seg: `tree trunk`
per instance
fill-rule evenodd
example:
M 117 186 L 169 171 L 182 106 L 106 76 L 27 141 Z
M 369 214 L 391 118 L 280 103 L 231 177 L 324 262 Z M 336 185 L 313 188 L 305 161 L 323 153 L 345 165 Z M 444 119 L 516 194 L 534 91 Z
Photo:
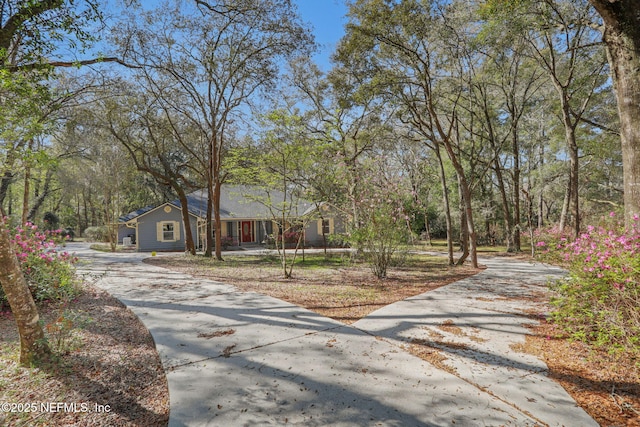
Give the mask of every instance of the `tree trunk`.
M 571 123 L 570 108 L 565 94 L 563 94 L 562 112 L 563 114 L 563 122 L 565 130 L 565 139 L 569 156 L 570 163 L 569 182 L 568 192 L 569 196 L 569 205 L 573 218 L 573 233 L 575 238 L 579 237 L 581 224 L 580 223 L 579 196 L 578 187 L 579 189 L 579 164 L 578 147 L 576 139 L 575 130 L 576 123 Z
M 496 178 L 501 197 L 503 214 L 505 221 L 506 245 L 506 251 L 509 252 L 520 251 L 515 247 L 514 236 L 518 233 L 514 233 L 513 221 L 509 205 L 509 199 L 508 199 L 501 168 L 497 156 L 494 162 L 495 166 Z
M 467 220 L 464 197 L 462 188 L 462 184 L 460 182 L 460 177 L 458 177 L 459 184 L 458 187 L 459 192 L 460 216 L 460 237 L 459 241 L 460 245 L 460 249 L 462 253 L 460 257 L 456 262 L 456 265 L 463 265 L 469 255 L 469 230 Z
M 14 175 L 11 171 L 5 170 L 5 171 L 0 178 L 0 206 L 3 206 L 11 183 L 13 182 Z
M 607 54 L 617 95 L 618 110 L 620 119 L 623 164 L 625 219 L 627 226 L 631 226 L 633 215 L 640 215 L 640 127 L 637 123 L 640 119 L 640 53 L 640 0 L 589 0 L 603 18 L 605 24 L 603 38 L 607 48 Z
M 213 237 L 214 232 L 213 221 L 213 210 L 214 212 L 213 203 L 213 184 L 209 183 L 207 187 L 207 202 L 206 225 L 206 241 L 204 255 L 206 257 L 212 257 L 213 251 Z
M 30 165 L 26 165 L 24 173 L 24 177 L 23 200 L 21 220 L 21 226 L 27 223 L 29 204 L 30 183 L 31 177 L 31 169 Z
M 514 206 L 512 220 L 513 244 L 513 249 L 516 253 L 521 251 L 520 224 L 520 216 L 521 218 L 520 205 L 521 172 L 520 165 L 520 152 L 518 134 L 515 125 L 512 134 L 512 138 L 513 160 L 514 164 L 513 169 L 513 191 L 514 201 L 513 199 Z
M 561 233 L 563 232 L 566 226 L 569 209 L 570 201 L 570 196 L 571 183 L 568 181 L 565 191 L 561 213 L 559 227 Z M 569 176 L 569 181 L 571 180 L 571 176 Z
M 448 187 L 446 177 L 446 173 L 442 157 L 440 151 L 439 145 L 437 143 L 433 146 L 439 165 L 439 172 L 443 195 L 443 202 L 445 213 L 447 240 L 447 249 L 449 265 L 454 265 L 453 244 L 453 236 L 452 223 L 448 191 Z
M 46 361 L 51 353 L 42 328 L 39 322 L 39 315 L 34 301 L 20 268 L 19 262 L 12 247 L 6 222 L 0 221 L 0 282 L 9 303 L 19 331 L 20 339 L 20 365 L 25 366 L 30 366 L 35 363 Z
M 478 268 L 477 251 L 477 235 L 473 219 L 473 213 L 471 199 L 471 190 L 464 173 L 464 169 L 453 149 L 451 141 L 445 139 L 444 144 L 447 151 L 450 160 L 451 160 L 458 177 L 462 194 L 463 201 L 470 247 L 470 253 L 472 265 L 474 268 Z
M 217 260 L 221 261 L 223 260 L 221 252 L 222 252 L 221 235 L 222 230 L 221 225 L 220 209 L 221 189 L 221 183 L 217 178 L 214 183 L 213 202 L 214 221 L 215 231 L 215 256 Z
M 544 185 L 541 184 L 539 192 L 538 205 L 538 215 L 537 228 L 541 230 L 544 224 L 544 219 L 543 215 L 544 211 Z M 544 163 L 544 143 L 540 142 L 539 151 L 540 160 L 539 169 L 542 170 Z
M 187 198 L 185 192 L 180 187 L 176 188 L 180 202 L 181 206 L 181 212 L 183 220 L 185 235 L 185 250 L 192 255 L 196 255 L 196 250 L 192 232 L 191 233 L 190 217 Z
M 213 225 L 214 209 L 213 203 L 214 197 L 214 168 L 215 164 L 213 156 L 215 152 L 214 147 L 214 142 L 212 141 L 208 147 L 209 162 L 208 166 L 208 170 L 206 174 L 207 186 L 207 201 L 206 224 L 206 242 L 204 254 L 205 257 L 212 257 L 213 251 L 213 239 L 214 229 Z
M 37 196 L 32 206 L 29 210 L 27 217 L 27 221 L 34 223 L 36 219 L 37 214 L 40 208 L 43 204 L 46 199 L 52 192 L 50 188 L 51 186 L 51 181 L 53 177 L 53 169 L 48 169 L 46 173 L 42 192 Z

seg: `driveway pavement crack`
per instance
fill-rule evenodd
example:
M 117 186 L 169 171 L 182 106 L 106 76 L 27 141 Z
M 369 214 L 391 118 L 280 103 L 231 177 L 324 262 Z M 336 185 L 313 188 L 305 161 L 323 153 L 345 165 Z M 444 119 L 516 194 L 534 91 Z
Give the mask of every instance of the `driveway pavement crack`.
M 274 341 L 259 345 L 234 351 L 233 350 L 236 346 L 236 344 L 232 344 L 225 348 L 221 354 L 213 356 L 178 364 L 165 366 L 168 371 L 172 371 L 176 369 L 201 363 L 210 360 L 214 360 L 224 358 L 228 358 L 236 354 L 244 353 L 286 342 L 300 339 L 300 338 L 333 331 L 345 327 L 345 325 L 338 325 L 333 327 L 327 328 L 312 332 L 308 332 L 303 334 L 288 338 Z

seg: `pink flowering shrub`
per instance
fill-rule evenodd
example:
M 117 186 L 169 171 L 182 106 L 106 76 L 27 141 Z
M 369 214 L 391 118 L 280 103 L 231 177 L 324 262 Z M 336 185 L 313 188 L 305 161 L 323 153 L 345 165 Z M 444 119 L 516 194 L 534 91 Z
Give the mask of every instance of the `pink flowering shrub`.
M 552 301 L 556 309 L 554 316 L 557 323 L 567 328 L 576 338 L 597 344 L 640 351 L 640 219 L 636 216 L 631 228 L 625 230 L 623 226 L 614 222 L 615 215 L 612 213 L 601 225 L 588 227 L 575 241 L 561 240 L 552 243 L 548 242 L 538 243 L 539 247 L 559 258 L 569 271 L 569 277 L 553 286 L 559 295 Z
M 66 252 L 59 252 L 55 247 L 64 239 L 61 235 L 61 230 L 41 232 L 36 225 L 28 223 L 23 227 L 18 227 L 13 234 L 12 242 L 24 276 L 35 300 L 39 301 L 48 300 L 58 300 L 76 293 L 77 289 L 77 282 L 73 265 L 78 260 Z M 5 296 L 0 287 L 0 304 L 5 303 Z

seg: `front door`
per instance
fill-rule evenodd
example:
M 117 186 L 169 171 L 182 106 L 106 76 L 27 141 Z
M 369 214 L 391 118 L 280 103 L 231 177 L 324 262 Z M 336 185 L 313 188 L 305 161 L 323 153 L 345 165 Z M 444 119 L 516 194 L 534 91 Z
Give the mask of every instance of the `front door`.
M 241 238 L 243 243 L 253 242 L 253 232 L 252 221 L 242 221 L 241 224 Z

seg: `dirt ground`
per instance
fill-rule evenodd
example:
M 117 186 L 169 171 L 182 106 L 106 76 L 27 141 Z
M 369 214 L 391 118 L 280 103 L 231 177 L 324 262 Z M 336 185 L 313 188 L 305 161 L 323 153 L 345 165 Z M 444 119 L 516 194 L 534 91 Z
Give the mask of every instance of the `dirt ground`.
M 167 382 L 153 341 L 148 331 L 133 313 L 104 291 L 88 286 L 83 294 L 62 309 L 51 305 L 40 308 L 41 318 L 56 356 L 48 365 L 33 369 L 18 367 L 19 343 L 15 322 L 10 312 L 0 311 L 0 404 L 5 404 L 0 412 L 0 426 L 167 426 L 169 414 L 169 398 Z

